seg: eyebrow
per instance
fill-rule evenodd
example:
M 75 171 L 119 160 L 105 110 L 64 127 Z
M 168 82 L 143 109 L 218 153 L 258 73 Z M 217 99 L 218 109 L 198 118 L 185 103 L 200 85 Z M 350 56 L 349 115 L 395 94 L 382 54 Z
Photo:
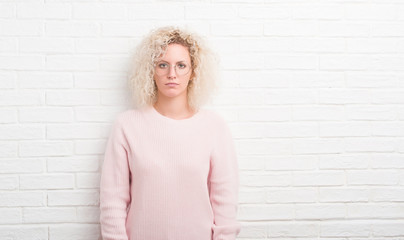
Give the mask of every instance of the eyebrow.
M 176 63 L 187 63 L 187 61 L 183 60 L 179 60 L 181 61 L 177 61 Z M 163 62 L 168 63 L 168 61 L 163 60 L 159 60 L 158 63 Z

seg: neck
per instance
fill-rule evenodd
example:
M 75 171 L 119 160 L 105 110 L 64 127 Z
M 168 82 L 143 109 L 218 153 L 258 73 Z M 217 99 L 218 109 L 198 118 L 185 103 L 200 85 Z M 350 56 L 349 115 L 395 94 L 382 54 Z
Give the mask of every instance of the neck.
M 164 101 L 160 99 L 161 100 L 158 99 L 156 103 L 153 104 L 154 108 L 160 113 L 165 116 L 176 119 L 181 119 L 191 117 L 194 113 L 194 112 L 186 100 L 181 99 L 177 98 L 172 98 L 174 99 L 164 99 Z

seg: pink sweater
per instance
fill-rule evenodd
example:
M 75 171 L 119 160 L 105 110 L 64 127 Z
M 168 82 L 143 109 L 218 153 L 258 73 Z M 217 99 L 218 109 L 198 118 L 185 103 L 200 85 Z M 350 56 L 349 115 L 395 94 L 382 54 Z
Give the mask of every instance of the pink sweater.
M 177 120 L 164 116 L 150 106 L 142 109 L 131 109 L 120 113 L 114 121 L 106 147 L 100 185 L 100 221 L 103 240 L 234 240 L 240 231 L 241 225 L 236 219 L 237 211 L 239 176 L 237 159 L 231 132 L 224 119 L 212 110 L 202 108 L 190 118 Z

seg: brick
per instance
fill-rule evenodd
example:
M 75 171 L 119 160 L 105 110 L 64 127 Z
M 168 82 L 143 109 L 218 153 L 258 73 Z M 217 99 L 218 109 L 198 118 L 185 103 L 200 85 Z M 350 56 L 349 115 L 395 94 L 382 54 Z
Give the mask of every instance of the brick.
M 105 39 L 77 39 L 75 42 L 75 48 L 77 53 L 89 53 L 100 54 L 105 53 L 114 54 L 125 53 L 128 51 L 129 47 L 129 42 L 127 39 L 113 38 L 107 38 Z
M 282 154 L 290 154 L 292 149 L 291 148 L 291 144 L 290 140 L 271 140 L 261 139 L 263 140 L 258 140 L 240 141 L 240 144 L 238 148 L 240 154 L 248 154 L 252 155 L 267 154 L 273 155 Z
M 95 139 L 104 138 L 108 137 L 109 129 L 104 125 L 95 124 L 87 123 L 81 123 L 79 124 L 56 124 L 48 125 L 46 135 L 47 139 L 66 139 L 64 140 L 71 139 Z
M 319 188 L 319 196 L 320 202 L 368 202 L 369 199 L 370 201 L 370 190 L 365 188 L 356 188 L 348 187 L 350 188 L 345 187 L 343 188 L 321 187 L 323 188 Z
M 343 146 L 344 148 L 343 142 L 341 139 L 333 138 L 325 138 L 317 139 L 319 138 L 312 139 L 314 138 L 309 138 L 305 139 L 297 138 L 292 141 L 292 152 L 295 154 L 317 154 L 319 153 L 324 154 L 339 153 L 343 152 Z
M 77 121 L 84 122 L 100 122 L 105 123 L 103 122 L 111 123 L 114 117 L 124 109 L 122 106 L 113 107 L 109 106 L 103 106 L 99 107 L 95 106 L 78 106 L 80 107 L 75 107 L 75 117 Z
M 0 108 L 0 123 L 4 124 L 9 123 L 16 123 L 17 121 L 17 109 L 8 108 L 4 107 L 3 106 L 1 110 Z
M 73 80 L 73 76 L 71 73 L 43 72 L 19 72 L 19 88 L 40 89 L 69 89 L 74 87 Z
M 290 220 L 294 218 L 294 210 L 293 205 L 289 204 L 272 204 L 270 205 L 243 205 L 239 206 L 238 215 L 240 220 L 252 220 L 256 221 L 263 220 Z
M 266 161 L 265 169 L 275 171 L 273 170 L 280 171 L 302 170 L 313 170 L 317 168 L 317 157 L 313 156 L 305 156 L 301 155 L 299 156 L 295 155 L 291 155 L 289 156 L 273 156 L 269 157 Z
M 100 174 L 98 173 L 79 173 L 76 175 L 77 181 L 77 187 L 80 189 L 99 189 L 100 185 Z
M 352 88 L 380 88 L 393 87 L 397 86 L 398 80 L 397 76 L 393 74 L 385 72 L 374 72 L 368 71 L 359 73 L 351 72 L 346 73 L 346 81 L 347 87 Z
M 46 21 L 45 24 L 45 35 L 47 36 L 72 37 L 73 37 L 96 36 L 100 31 L 99 25 L 93 22 L 67 21 L 59 21 L 55 20 L 53 21 Z
M 393 38 L 354 38 L 350 39 L 346 39 L 346 48 L 347 52 L 354 53 L 363 53 L 367 54 L 372 53 L 393 53 L 397 51 L 398 40 Z
M 71 4 L 65 3 L 50 3 L 48 2 L 44 4 L 42 3 L 34 3 L 36 2 L 29 3 L 23 2 L 25 3 L 17 3 L 17 8 L 16 10 L 17 14 L 17 18 L 22 19 L 71 19 L 71 10 L 72 12 Z
M 96 56 L 92 56 L 66 55 L 50 55 L 46 57 L 46 69 L 49 70 L 59 70 L 68 71 L 66 70 L 75 71 L 90 71 L 97 70 L 99 66 L 98 59 Z
M 21 208 L 0 208 L 0 215 L 2 216 L 0 219 L 0 223 L 3 224 L 21 224 L 22 222 L 22 212 Z M 0 231 L 5 230 L 0 227 Z M 1 232 L 0 235 L 1 237 Z
M 388 23 L 382 22 L 377 22 L 373 24 L 372 23 L 371 36 L 374 37 L 400 37 L 404 36 L 404 24 L 397 22 Z
M 20 191 L 22 192 L 1 192 L 0 205 L 2 207 L 15 207 L 34 206 L 44 206 L 45 204 L 46 198 L 44 197 L 44 193 L 40 192 L 39 192 Z
M 290 44 L 291 47 L 290 47 L 292 51 L 297 52 L 326 53 L 337 53 L 344 52 L 346 48 L 346 46 L 345 39 L 335 38 L 331 37 L 323 38 L 311 37 L 307 37 L 303 36 L 305 37 L 299 37 L 293 38 L 293 39 Z
M 337 89 L 333 89 L 331 90 L 319 90 L 317 91 L 318 97 L 318 103 L 323 104 L 366 104 L 371 102 L 371 94 L 368 90 L 346 89 L 341 90 Z
M 39 175 L 24 175 L 20 176 L 20 189 L 70 189 L 74 188 L 74 186 L 75 180 L 73 175 L 71 174 L 43 174 Z
M 377 104 L 392 104 L 390 103 L 397 104 L 403 104 L 404 102 L 404 91 L 402 90 L 376 90 L 372 92 L 372 103 Z
M 15 38 L 9 37 L 11 38 L 2 38 L 0 42 L 0 52 L 2 53 L 15 54 L 18 52 L 17 47 L 18 42 L 17 42 L 16 38 Z M 0 7 L 0 11 L 2 10 Z
M 371 225 L 369 221 L 361 221 L 359 222 L 352 222 L 348 223 L 338 222 L 324 222 L 320 224 L 320 236 L 323 237 L 367 237 L 371 233 L 372 229 Z
M 338 20 L 333 21 L 318 21 L 318 36 L 323 37 L 368 37 L 371 33 L 374 25 L 369 23 L 356 22 L 350 21 L 346 21 L 342 22 Z
M 343 120 L 344 114 L 344 108 L 340 106 L 334 106 L 328 105 L 330 106 L 318 105 L 315 105 L 311 106 L 293 106 L 292 111 L 292 116 L 293 120 L 301 120 L 299 121 L 308 120 L 316 120 L 327 121 L 325 120 L 334 121 Z
M 6 18 L 10 19 L 15 18 L 16 14 L 16 8 L 15 4 L 11 3 L 0 3 L 0 18 Z
M 317 92 L 313 90 L 301 90 L 291 89 L 283 90 L 279 89 L 277 90 L 267 90 L 265 93 L 265 101 L 270 104 L 295 104 L 293 105 L 302 104 L 315 104 L 317 101 Z
M 397 185 L 399 181 L 399 175 L 397 171 L 385 170 L 348 170 L 346 171 L 347 179 L 347 184 L 350 185 L 368 185 L 366 186 L 375 185 L 388 185 L 390 186 Z
M 19 110 L 19 118 L 20 122 L 25 123 L 52 123 L 69 122 L 73 122 L 74 118 L 74 113 L 72 108 L 68 107 L 20 107 Z
M 347 118 L 347 120 L 394 120 L 396 117 L 395 107 L 386 105 L 385 106 L 381 105 L 353 105 L 351 106 L 346 106 L 345 110 Z
M 397 12 L 397 6 L 394 4 L 379 4 L 381 3 L 374 4 L 364 3 L 354 4 L 344 4 L 344 11 L 345 19 L 362 21 L 369 20 L 377 20 L 381 21 L 388 20 L 392 20 L 396 19 L 398 15 Z
M 316 203 L 318 204 L 296 204 L 296 219 L 301 220 L 327 220 L 344 219 L 346 215 L 346 208 L 344 204 L 335 203 L 331 204 L 320 204 Z
M 162 2 L 158 4 L 139 4 L 127 5 L 128 16 L 129 20 L 144 20 L 157 19 L 165 21 L 167 20 L 171 20 L 175 19 L 176 20 L 184 18 L 184 9 L 183 5 L 177 4 L 175 2 L 167 3 Z
M 38 105 L 42 103 L 43 103 L 43 93 L 37 90 L 3 90 L 5 91 L 1 91 L 0 102 L 0 106 L 3 105 L 7 105 L 8 107 L 12 106 L 31 105 Z
M 404 213 L 403 203 L 376 203 L 378 204 L 372 203 L 366 203 L 368 204 L 360 203 L 347 203 L 347 218 L 350 219 L 388 219 L 401 218 Z
M 314 188 L 309 188 L 301 187 L 303 188 L 298 187 L 300 188 L 292 188 L 276 189 L 272 189 L 267 192 L 267 202 L 272 204 L 273 203 L 303 203 L 316 202 L 317 200 L 317 190 Z
M 51 239 L 68 240 L 72 238 L 79 240 L 95 239 L 99 239 L 100 235 L 100 225 L 98 224 L 87 224 L 79 223 L 81 224 L 70 223 L 72 224 L 53 225 L 49 227 L 49 238 Z
M 266 202 L 266 192 L 263 190 L 249 190 L 247 187 L 246 190 L 242 189 L 239 190 L 239 198 L 238 196 L 239 201 L 237 202 L 241 203 L 252 204 L 250 203 L 263 204 Z
M 75 191 L 54 191 L 50 192 L 50 190 L 47 194 L 48 198 L 48 206 L 95 206 L 99 204 L 99 193 L 94 191 L 79 191 L 73 190 Z
M 329 170 L 331 171 L 311 172 L 294 172 L 292 178 L 293 176 L 293 186 L 340 186 L 344 185 L 345 181 L 345 176 L 343 171 L 333 171 Z
M 88 155 L 100 154 L 104 154 L 105 150 L 106 142 L 106 138 L 105 140 L 101 140 L 95 139 L 97 140 L 75 140 L 75 154 L 79 154 L 79 155 L 83 154 Z
M 268 237 L 267 230 L 267 224 L 258 222 L 247 222 L 243 223 L 241 230 L 238 236 L 238 237 L 243 238 L 252 238 L 265 239 L 267 235 Z
M 58 223 L 75 222 L 76 220 L 76 210 L 74 207 L 68 208 L 55 208 L 51 207 L 53 208 L 24 208 L 23 211 L 23 219 L 24 223 L 31 223 L 35 224 L 42 223 Z
M 300 5 L 297 7 L 291 8 L 292 16 L 295 19 L 319 19 L 324 20 L 322 19 L 331 20 L 336 20 L 344 18 L 344 6 L 346 5 L 340 4 L 315 4 L 313 5 Z
M 9 175 L 11 176 L 0 176 L 0 189 L 5 190 L 17 190 L 19 185 L 19 180 L 17 176 L 13 176 Z
M 82 2 L 74 2 L 72 6 L 73 6 L 72 10 L 73 14 L 73 19 L 89 19 L 94 20 L 92 19 L 118 20 L 122 20 L 127 19 L 128 11 L 129 9 L 127 5 L 122 4 L 108 3 L 104 2 L 100 3 Z
M 343 73 L 339 72 L 320 72 L 322 71 L 316 72 L 294 71 L 290 79 L 294 81 L 290 81 L 292 87 L 297 88 L 339 88 L 345 86 L 345 78 Z
M 18 143 L 16 142 L 4 141 L 0 141 L 0 157 L 17 157 L 18 153 Z
M 3 19 L 0 24 L 2 31 L 2 36 L 14 36 L 18 37 L 29 36 L 40 36 L 42 32 L 42 22 L 38 20 L 39 21 L 31 20 L 33 19 L 28 20 L 8 19 Z
M 77 207 L 77 218 L 76 222 L 87 223 L 99 223 L 100 213 L 100 209 L 97 205 L 96 207 Z
M 242 23 L 218 23 L 211 26 L 211 32 L 213 36 L 261 36 L 263 33 L 263 24 L 259 22 L 244 22 Z
M 393 237 L 400 237 L 404 236 L 404 224 L 401 222 L 394 221 L 390 222 L 376 222 L 372 224 L 372 228 L 374 236 Z
M 87 73 L 76 73 L 74 74 L 75 84 L 74 84 L 76 88 L 95 89 L 111 89 L 113 88 L 118 89 L 122 89 L 126 88 L 126 81 L 122 80 L 126 78 L 127 77 L 122 74 L 104 73 L 89 73 L 85 72 Z
M 77 157 L 56 157 L 58 158 L 53 157 L 47 158 L 47 168 L 48 172 L 70 172 L 74 173 L 81 172 L 94 172 L 99 170 L 100 168 L 99 158 L 94 156 L 83 157 L 79 157 L 75 156 Z
M 27 55 L 20 55 L 18 56 L 14 55 L 10 55 L 6 56 L 3 54 L 0 58 L 0 64 L 2 67 L 2 69 L 11 70 L 42 70 L 44 66 L 45 61 L 43 56 Z
M 46 157 L 55 156 L 60 156 L 69 155 L 73 153 L 73 146 L 72 142 L 66 141 L 45 141 L 47 142 L 41 141 L 20 141 L 19 146 L 19 155 L 25 157 L 48 156 Z
M 222 5 L 217 4 L 213 5 L 201 4 L 194 4 L 189 6 L 185 6 L 185 19 L 206 19 L 204 20 L 221 19 L 225 20 L 234 19 L 234 21 L 237 17 L 238 9 L 236 6 L 232 5 Z M 176 12 L 178 12 L 178 8 L 177 6 Z
M 28 38 L 23 38 L 19 40 L 19 43 L 20 51 L 24 53 L 36 53 L 40 54 L 49 53 L 73 53 L 74 51 L 74 44 L 73 39 L 63 38 L 30 38 L 26 37 Z
M 9 125 L 4 125 L 0 126 L 0 132 L 2 133 L 0 136 L 0 140 L 14 140 L 33 139 L 43 139 L 45 136 L 45 130 L 44 126 L 28 125 L 11 125 L 7 124 Z
M 265 107 L 259 107 L 242 109 L 242 110 L 239 115 L 240 121 L 251 121 L 255 122 L 268 121 L 286 121 L 290 120 L 290 108 L 288 107 L 281 106 L 271 107 L 267 106 Z
M 48 240 L 48 227 L 46 226 L 20 226 L 6 225 L 4 226 L 0 226 L 0 239 L 10 239 L 27 240 L 31 240 L 34 236 L 36 240 Z
M 260 187 L 269 186 L 287 186 L 291 185 L 291 179 L 292 181 L 290 174 L 286 173 L 273 173 L 275 174 L 270 174 L 252 175 L 242 174 L 240 177 L 240 184 L 243 186 L 262 186 Z
M 322 137 L 343 137 L 364 136 L 371 136 L 371 131 L 372 127 L 371 123 L 363 121 L 346 121 L 342 122 L 323 122 L 319 123 L 319 136 Z
M 276 5 L 269 7 L 267 5 L 261 6 L 263 5 L 256 5 L 252 7 L 251 6 L 241 7 L 239 9 L 239 16 L 243 19 L 286 19 L 291 17 L 292 16 L 291 9 L 287 8 L 283 6 L 276 6 Z
M 268 233 L 269 237 L 273 238 L 282 237 L 316 237 L 318 233 L 319 229 L 319 228 L 318 224 L 314 223 L 308 223 L 295 222 L 291 223 L 269 223 L 268 228 Z
M 403 202 L 404 200 L 404 189 L 400 188 L 394 188 L 388 187 L 390 188 L 382 188 L 378 187 L 380 188 L 372 188 L 370 191 L 370 200 L 374 201 L 375 202 Z
M 0 161 L 0 173 L 4 174 L 5 173 L 40 173 L 44 171 L 45 165 L 44 167 L 44 162 L 42 159 L 28 158 L 23 158 L 19 157 L 21 158 L 11 158 L 3 160 Z
M 344 140 L 344 148 L 346 152 L 392 152 L 396 149 L 395 145 L 397 145 L 394 138 L 382 137 L 346 137 Z
M 262 71 L 246 70 L 238 72 L 239 79 L 239 83 L 240 87 L 251 88 L 271 88 L 269 87 L 276 88 L 289 87 L 292 82 L 292 73 L 280 72 Z M 265 79 L 265 81 L 262 80 Z
M 370 166 L 373 169 L 397 169 L 404 168 L 404 164 L 403 157 L 401 154 L 397 153 L 373 153 L 371 158 L 369 158 Z
M 16 74 L 10 72 L 6 72 L 2 73 L 0 71 L 0 79 L 1 77 L 2 81 L 0 81 L 0 88 L 3 89 L 12 89 L 16 87 L 16 78 L 17 80 Z
M 320 70 L 367 70 L 371 65 L 371 60 L 368 56 L 364 55 L 322 55 L 320 56 L 319 57 L 319 66 Z
M 285 55 L 273 54 L 271 56 L 265 57 L 264 61 L 264 65 L 265 69 L 281 69 L 306 70 L 310 70 L 317 69 L 318 67 L 318 57 L 310 55 L 293 55 L 289 54 Z
M 365 169 L 369 167 L 369 162 L 372 157 L 370 154 L 337 154 L 339 155 L 333 154 L 329 154 L 331 155 L 325 155 L 319 156 L 318 165 L 319 169 L 329 170 L 336 169 Z
M 46 92 L 46 101 L 48 105 L 69 106 L 82 105 L 80 106 L 87 105 L 98 105 L 100 102 L 100 96 L 98 92 L 97 91 L 85 90 L 50 90 Z
M 264 35 L 267 36 L 312 36 L 318 34 L 318 27 L 316 21 L 308 20 L 297 20 L 291 19 L 293 20 L 275 20 L 264 23 Z

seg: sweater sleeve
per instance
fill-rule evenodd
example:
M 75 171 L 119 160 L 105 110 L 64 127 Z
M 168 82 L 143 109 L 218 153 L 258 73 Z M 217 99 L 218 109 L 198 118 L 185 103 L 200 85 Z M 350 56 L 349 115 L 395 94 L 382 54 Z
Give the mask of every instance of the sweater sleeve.
M 127 208 L 130 201 L 130 170 L 128 160 L 128 145 L 120 121 L 116 119 L 112 126 L 110 135 L 106 145 L 100 183 L 100 217 L 101 233 L 104 240 L 128 240 L 126 229 Z
M 213 232 L 213 236 L 212 240 L 235 240 L 241 229 L 241 224 L 236 219 L 237 211 L 239 178 L 237 158 L 232 135 L 228 126 L 223 120 L 221 125 L 217 131 L 216 143 L 213 149 L 211 157 L 211 165 L 209 181 L 210 183 L 210 200 L 214 215 L 214 223 L 212 227 Z

